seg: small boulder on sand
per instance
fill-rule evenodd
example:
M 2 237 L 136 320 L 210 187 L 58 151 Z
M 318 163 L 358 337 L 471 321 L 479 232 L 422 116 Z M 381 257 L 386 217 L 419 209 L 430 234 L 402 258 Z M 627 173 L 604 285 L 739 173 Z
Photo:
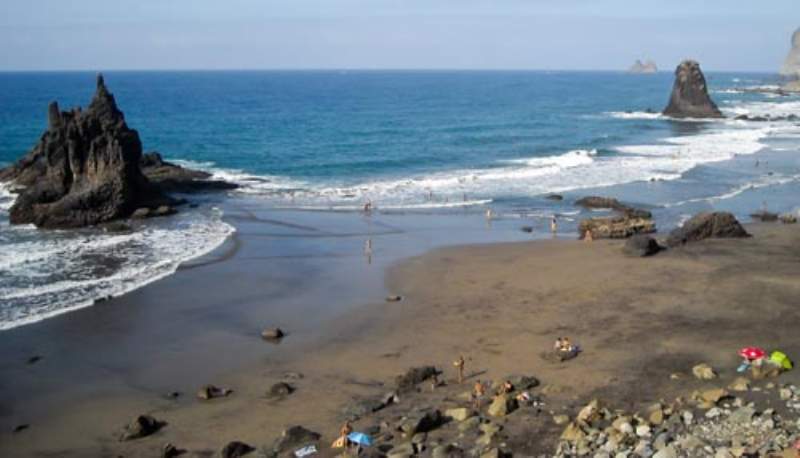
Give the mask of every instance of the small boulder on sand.
M 231 441 L 221 450 L 220 454 L 222 458 L 237 458 L 242 457 L 256 450 L 254 447 L 248 444 L 238 441 Z
M 681 227 L 677 228 L 671 232 L 667 240 L 667 246 L 674 247 L 710 238 L 745 238 L 750 236 L 732 214 L 727 212 L 715 212 L 711 213 L 705 212 L 694 216 L 684 223 Z
M 125 426 L 119 441 L 126 441 L 145 437 L 153 434 L 162 428 L 167 423 L 159 421 L 153 417 L 148 415 L 140 415 L 135 418 L 127 425 Z
M 288 396 L 295 391 L 294 387 L 284 382 L 280 382 L 272 385 L 266 394 L 266 397 L 270 399 L 280 399 L 284 398 Z
M 637 257 L 648 257 L 657 254 L 662 248 L 653 237 L 645 234 L 638 234 L 628 238 L 623 248 L 623 252 L 627 255 Z
M 710 365 L 703 363 L 697 365 L 692 368 L 692 372 L 695 377 L 702 380 L 709 380 L 713 379 L 718 376 Z
M 262 338 L 269 341 L 277 341 L 283 338 L 285 334 L 282 329 L 275 327 L 277 328 L 268 328 L 263 330 L 261 334 Z
M 233 393 L 233 390 L 227 388 L 223 388 L 217 387 L 213 385 L 204 385 L 197 393 L 197 397 L 202 400 L 208 400 L 221 397 L 225 397 Z

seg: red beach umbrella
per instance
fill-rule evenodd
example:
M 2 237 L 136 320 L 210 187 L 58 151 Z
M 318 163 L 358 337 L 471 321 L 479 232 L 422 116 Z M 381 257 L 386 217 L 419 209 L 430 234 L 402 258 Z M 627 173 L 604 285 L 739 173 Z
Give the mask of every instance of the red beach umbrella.
M 764 349 L 757 347 L 745 347 L 740 350 L 738 354 L 742 357 L 751 360 L 755 360 L 766 357 L 766 352 Z

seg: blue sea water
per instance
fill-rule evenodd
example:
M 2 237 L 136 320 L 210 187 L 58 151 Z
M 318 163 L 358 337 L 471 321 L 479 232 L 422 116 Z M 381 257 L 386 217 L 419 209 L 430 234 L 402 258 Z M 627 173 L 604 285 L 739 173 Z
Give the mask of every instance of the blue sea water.
M 794 155 L 800 126 L 790 121 L 751 123 L 730 119 L 737 114 L 800 114 L 800 98 L 748 92 L 739 89 L 777 84 L 772 74 L 707 73 L 713 98 L 729 118 L 721 121 L 672 121 L 657 114 L 668 101 L 673 74 L 640 75 L 606 72 L 277 71 L 273 72 L 111 72 L 104 76 L 130 126 L 138 130 L 146 151 L 158 150 L 167 158 L 207 170 L 244 185 L 235 195 L 246 195 L 268 207 L 326 211 L 357 211 L 369 200 L 378 211 L 413 212 L 484 211 L 489 206 L 501 217 L 549 218 L 551 214 L 575 215 L 569 199 L 559 203 L 545 199 L 548 193 L 563 193 L 569 197 L 589 193 L 614 195 L 654 209 L 663 228 L 677 224 L 691 212 L 711 206 L 725 208 L 728 202 L 740 202 L 731 209 L 742 215 L 762 202 L 764 189 L 792 186 L 800 174 Z M 233 229 L 221 220 L 221 210 L 211 203 L 167 223 L 150 223 L 134 235 L 101 235 L 91 231 L 64 234 L 9 227 L 4 213 L 14 197 L 0 194 L 0 267 L 6 274 L 0 281 L 0 329 L 39 319 L 104 295 L 121 293 L 173 272 L 177 264 L 216 247 Z M 46 126 L 46 104 L 56 99 L 63 110 L 88 103 L 94 90 L 94 73 L 2 73 L 0 82 L 0 164 L 13 162 L 33 146 Z M 772 167 L 754 167 L 755 156 L 769 151 Z M 108 253 L 111 246 L 117 257 L 99 265 L 85 260 Z M 779 210 L 793 210 L 790 197 L 775 200 Z

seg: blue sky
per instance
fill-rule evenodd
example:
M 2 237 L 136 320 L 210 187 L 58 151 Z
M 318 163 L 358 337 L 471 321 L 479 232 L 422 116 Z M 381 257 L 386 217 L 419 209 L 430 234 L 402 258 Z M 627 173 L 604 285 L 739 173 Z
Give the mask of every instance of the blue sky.
M 777 71 L 786 55 L 791 34 L 800 24 L 800 7 L 797 0 L 772 0 L 765 2 L 743 0 L 243 0 L 2 0 L 0 7 L 0 70 L 227 69 L 385 68 L 424 69 L 626 69 L 636 58 L 653 58 L 662 69 L 671 69 L 686 56 L 698 59 L 707 70 Z

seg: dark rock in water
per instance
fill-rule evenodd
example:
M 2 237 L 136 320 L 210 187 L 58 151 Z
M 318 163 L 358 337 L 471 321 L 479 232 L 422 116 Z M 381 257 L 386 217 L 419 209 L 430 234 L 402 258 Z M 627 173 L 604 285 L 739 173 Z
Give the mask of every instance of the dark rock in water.
M 12 181 L 17 185 L 25 186 L 10 210 L 9 215 L 11 224 L 32 224 L 46 228 L 72 228 L 98 224 L 129 216 L 136 208 L 154 208 L 164 205 L 171 205 L 174 201 L 150 183 L 140 170 L 139 164 L 142 152 L 141 142 L 137 132 L 126 125 L 123 113 L 118 109 L 112 94 L 108 92 L 102 76 L 98 75 L 96 92 L 88 108 L 84 111 L 77 109 L 62 113 L 55 102 L 50 104 L 48 112 L 48 128 L 33 149 L 16 163 L 0 172 L 0 181 Z
M 263 330 L 261 334 L 262 338 L 269 341 L 277 341 L 283 338 L 286 334 L 279 328 L 268 328 Z
M 27 364 L 34 364 L 40 361 L 43 357 L 39 355 L 36 355 L 29 357 L 27 361 Z
M 521 228 L 522 232 L 528 233 L 532 233 L 534 229 L 532 226 L 524 226 Z
M 439 371 L 433 366 L 423 366 L 409 369 L 406 373 L 396 377 L 395 382 L 398 390 L 407 390 L 414 389 L 417 384 L 434 377 L 438 375 Z
M 759 220 L 763 222 L 774 222 L 778 220 L 779 216 L 777 213 L 772 213 L 765 210 L 757 211 L 749 216 L 755 220 Z
M 588 196 L 580 199 L 575 202 L 575 205 L 581 206 L 586 208 L 599 209 L 617 209 L 625 206 L 620 203 L 617 199 L 613 198 L 604 197 L 596 196 Z
M 716 105 L 709 96 L 706 81 L 698 62 L 690 60 L 685 60 L 676 68 L 674 85 L 669 103 L 663 112 L 664 115 L 677 118 L 723 118 L 722 114 Z
M 731 213 L 723 212 L 716 212 L 710 213 L 704 212 L 696 215 L 683 224 L 683 226 L 672 231 L 667 240 L 667 245 L 671 247 L 679 246 L 688 243 L 703 240 L 709 238 L 745 238 L 750 236 Z
M 631 256 L 642 257 L 652 256 L 658 253 L 662 248 L 654 238 L 650 236 L 642 234 L 638 234 L 633 236 L 627 240 L 623 248 L 624 253 Z
M 656 227 L 654 222 L 648 218 L 621 216 L 616 217 L 602 217 L 586 219 L 582 220 L 579 224 L 578 231 L 580 240 L 584 238 L 587 232 L 591 232 L 593 239 L 607 238 L 614 239 L 621 239 L 630 237 L 637 234 L 643 234 L 656 232 Z
M 252 452 L 256 450 L 253 446 L 239 441 L 230 442 L 221 450 L 220 454 L 222 458 L 237 458 L 245 456 Z
M 12 433 L 19 433 L 28 429 L 31 426 L 28 424 L 19 424 L 21 425 L 17 425 L 12 431 Z
M 283 382 L 279 382 L 271 386 L 266 395 L 268 398 L 273 399 L 285 398 L 294 392 L 296 389 L 287 383 Z
M 121 221 L 112 221 L 112 222 L 104 224 L 103 227 L 104 230 L 109 233 L 120 233 L 131 232 L 132 230 L 131 226 Z
M 551 194 L 546 196 L 546 199 L 556 201 L 561 201 L 565 198 L 561 195 L 557 194 Z
M 126 441 L 145 437 L 153 434 L 162 428 L 167 423 L 156 420 L 154 417 L 147 415 L 140 415 L 134 419 L 131 423 L 126 426 L 119 440 L 122 441 Z
M 180 166 L 163 160 L 162 156 L 156 152 L 151 152 L 143 155 L 140 164 L 142 172 L 149 180 L 163 192 L 191 193 L 196 192 L 229 190 L 238 188 L 237 184 L 219 180 L 211 180 L 211 174 L 201 171 L 189 169 Z
M 282 436 L 276 440 L 273 446 L 273 452 L 278 454 L 296 449 L 302 447 L 315 444 L 320 440 L 321 436 L 320 434 L 309 430 L 301 426 L 293 426 L 283 431 Z
M 208 400 L 222 397 L 226 397 L 233 393 L 233 390 L 227 388 L 223 388 L 217 387 L 213 385 L 204 385 L 197 393 L 197 398 L 204 400 Z

